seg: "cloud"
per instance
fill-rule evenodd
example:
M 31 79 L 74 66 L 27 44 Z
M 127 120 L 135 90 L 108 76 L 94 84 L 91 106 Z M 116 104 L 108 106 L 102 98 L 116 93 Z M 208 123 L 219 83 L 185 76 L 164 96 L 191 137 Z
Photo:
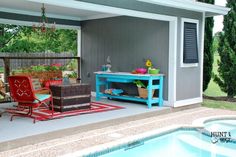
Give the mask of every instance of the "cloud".
M 219 15 L 221 16 L 215 16 L 214 19 L 214 23 L 213 34 L 215 34 L 217 32 L 222 31 L 223 27 L 223 15 Z M 215 5 L 225 6 L 226 4 L 226 0 L 215 0 Z

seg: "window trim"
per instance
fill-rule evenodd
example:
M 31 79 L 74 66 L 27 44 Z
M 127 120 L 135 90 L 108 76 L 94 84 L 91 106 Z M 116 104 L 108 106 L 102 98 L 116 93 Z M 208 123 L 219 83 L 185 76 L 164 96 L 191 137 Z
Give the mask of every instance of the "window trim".
M 183 60 L 184 52 L 183 48 L 184 42 L 184 23 L 186 22 L 191 23 L 195 23 L 197 28 L 197 38 L 198 54 L 198 59 L 199 57 L 199 20 L 187 18 L 181 18 L 181 35 L 180 50 L 181 56 L 180 54 L 181 59 L 180 60 L 180 67 L 184 68 L 187 67 L 198 67 L 199 65 L 199 63 L 184 63 Z

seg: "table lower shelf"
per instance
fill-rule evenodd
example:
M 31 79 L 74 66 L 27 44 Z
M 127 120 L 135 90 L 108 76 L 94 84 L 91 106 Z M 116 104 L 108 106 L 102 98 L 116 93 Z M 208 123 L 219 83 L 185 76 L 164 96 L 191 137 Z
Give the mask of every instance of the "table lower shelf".
M 101 94 L 100 92 L 99 97 L 105 97 L 117 99 L 127 100 L 132 101 L 136 101 L 141 102 L 148 103 L 148 99 L 145 99 L 137 96 L 136 98 L 136 96 L 120 95 L 113 95 L 102 93 Z M 150 102 L 151 104 L 155 103 L 159 103 L 159 98 L 155 97 L 151 99 Z

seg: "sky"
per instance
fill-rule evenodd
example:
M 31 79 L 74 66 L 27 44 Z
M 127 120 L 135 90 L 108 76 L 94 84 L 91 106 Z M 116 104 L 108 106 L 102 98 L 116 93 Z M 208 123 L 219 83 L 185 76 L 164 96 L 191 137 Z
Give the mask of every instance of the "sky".
M 214 34 L 219 31 L 222 31 L 223 25 L 223 16 L 222 15 L 220 16 L 215 16 L 214 19 L 214 25 L 213 32 Z M 215 0 L 215 5 L 225 6 L 226 2 L 226 0 Z

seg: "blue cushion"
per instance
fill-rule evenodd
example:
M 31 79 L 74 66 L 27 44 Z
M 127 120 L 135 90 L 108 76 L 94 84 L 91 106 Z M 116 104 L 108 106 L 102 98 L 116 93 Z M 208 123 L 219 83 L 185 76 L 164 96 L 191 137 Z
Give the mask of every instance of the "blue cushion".
M 40 100 L 41 101 L 45 100 L 46 99 L 50 98 L 51 95 L 49 94 L 35 94 L 36 98 Z M 34 103 L 38 103 L 38 100 L 35 100 Z

